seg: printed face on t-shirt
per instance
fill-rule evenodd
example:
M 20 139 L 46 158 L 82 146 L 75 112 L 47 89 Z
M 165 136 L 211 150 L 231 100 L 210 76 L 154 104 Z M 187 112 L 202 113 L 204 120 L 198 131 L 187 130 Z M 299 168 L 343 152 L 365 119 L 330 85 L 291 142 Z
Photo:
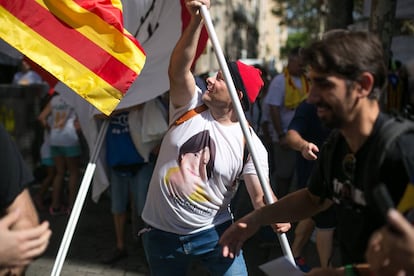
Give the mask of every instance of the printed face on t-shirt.
M 169 191 L 170 195 L 174 197 L 185 198 L 191 198 L 201 200 L 205 197 L 204 188 L 213 171 L 215 154 L 215 144 L 209 134 L 209 131 L 201 131 L 190 138 L 179 148 L 178 167 L 169 168 L 164 178 Z

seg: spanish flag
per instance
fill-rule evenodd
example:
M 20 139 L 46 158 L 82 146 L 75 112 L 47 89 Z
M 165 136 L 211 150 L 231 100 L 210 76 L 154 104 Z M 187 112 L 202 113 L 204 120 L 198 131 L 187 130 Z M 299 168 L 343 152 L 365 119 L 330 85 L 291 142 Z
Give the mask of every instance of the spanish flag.
M 109 115 L 116 107 L 130 86 L 139 75 L 144 65 L 146 58 L 145 52 L 137 40 L 123 26 L 122 5 L 120 0 L 0 0 L 0 37 L 53 75 L 105 114 Z

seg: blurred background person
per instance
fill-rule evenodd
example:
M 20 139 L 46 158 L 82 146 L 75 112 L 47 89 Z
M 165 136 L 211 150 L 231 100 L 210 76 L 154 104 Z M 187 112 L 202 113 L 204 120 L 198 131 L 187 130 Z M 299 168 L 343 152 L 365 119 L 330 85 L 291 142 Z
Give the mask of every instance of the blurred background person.
M 12 84 L 19 85 L 41 84 L 43 81 L 40 75 L 33 70 L 32 69 L 30 65 L 26 60 L 22 59 L 19 69 L 19 71 L 15 73 L 13 77 Z
M 47 119 L 50 114 L 52 123 L 50 127 L 50 138 L 51 152 L 56 168 L 56 173 L 53 182 L 52 202 L 48 212 L 52 215 L 57 215 L 66 213 L 69 214 L 76 198 L 80 179 L 80 158 L 82 151 L 78 134 L 80 128 L 75 111 L 56 91 L 53 97 L 39 115 L 39 119 L 44 127 L 48 127 Z M 62 202 L 62 192 L 66 174 L 68 172 L 68 189 L 69 193 L 66 202 Z
M 286 134 L 288 126 L 294 115 L 297 107 L 307 95 L 309 90 L 309 86 L 305 76 L 299 53 L 300 48 L 298 47 L 291 50 L 288 57 L 288 63 L 282 74 L 276 75 L 271 82 L 264 101 L 269 107 L 270 117 L 274 133 L 275 141 L 272 146 L 273 150 L 273 166 L 274 170 L 272 173 L 271 184 L 278 198 L 280 198 L 288 194 L 293 184 L 294 179 L 296 155 L 294 150 L 289 147 L 286 142 Z
M 317 115 L 316 106 L 304 100 L 297 108 L 294 116 L 289 125 L 286 137 L 286 142 L 292 149 L 296 151 L 296 168 L 297 182 L 296 189 L 300 189 L 305 188 L 319 154 L 319 150 L 331 131 L 323 125 Z M 330 259 L 332 254 L 334 233 L 336 222 L 334 209 L 331 206 L 329 209 L 318 214 L 310 218 L 300 221 L 296 226 L 294 239 L 292 245 L 292 253 L 299 268 L 307 273 L 310 269 L 302 255 L 303 249 L 313 233 L 316 225 L 316 245 L 318 252 L 321 267 L 328 267 L 330 264 Z

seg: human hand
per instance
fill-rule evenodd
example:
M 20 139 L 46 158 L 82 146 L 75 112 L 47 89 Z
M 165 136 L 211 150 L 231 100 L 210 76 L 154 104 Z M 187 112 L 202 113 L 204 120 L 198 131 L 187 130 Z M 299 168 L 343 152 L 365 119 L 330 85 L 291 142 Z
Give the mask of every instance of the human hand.
M 414 228 L 397 210 L 390 210 L 387 215 L 388 221 L 388 225 L 375 232 L 372 236 L 369 242 L 366 253 L 366 258 L 372 269 L 377 275 L 402 275 L 414 273 Z
M 317 158 L 316 152 L 317 153 L 319 152 L 319 148 L 314 144 L 310 142 L 307 142 L 301 149 L 301 153 L 304 158 L 308 160 L 316 160 Z
M 0 221 L 0 266 L 13 267 L 19 267 L 27 265 L 36 257 L 43 253 L 47 247 L 51 235 L 51 231 L 49 228 L 49 223 L 46 221 L 39 225 L 28 229 L 11 230 L 11 228 L 18 220 L 20 215 L 18 209 L 4 216 Z
M 382 273 L 387 273 L 384 275 L 392 275 L 392 273 L 388 266 L 389 264 L 389 259 L 385 253 L 382 247 L 383 239 L 383 232 L 385 228 L 377 231 L 372 234 L 365 253 L 367 261 L 370 265 L 372 271 L 377 275 L 383 269 Z
M 257 232 L 261 225 L 257 223 L 257 221 L 255 218 L 255 210 L 247 215 L 240 219 L 234 223 L 224 232 L 220 238 L 219 243 L 223 248 L 222 251 L 224 257 L 234 258 L 240 254 L 240 251 L 244 242 L 256 232 Z
M 274 232 L 281 234 L 281 233 L 285 233 L 289 231 L 291 227 L 291 224 L 289 223 L 277 223 L 272 225 L 272 230 L 273 228 Z
M 210 0 L 196 0 L 198 1 L 192 0 L 186 0 L 185 2 L 187 9 L 189 12 L 191 16 L 200 16 L 200 11 L 199 11 L 201 6 L 204 5 L 208 8 L 210 7 Z

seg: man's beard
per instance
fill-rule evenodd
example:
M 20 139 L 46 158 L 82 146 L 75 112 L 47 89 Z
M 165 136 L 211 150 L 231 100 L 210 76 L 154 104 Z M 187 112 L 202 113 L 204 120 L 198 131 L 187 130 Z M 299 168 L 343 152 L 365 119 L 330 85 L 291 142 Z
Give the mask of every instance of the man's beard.
M 343 125 L 343 120 L 340 118 L 336 116 L 332 116 L 331 118 L 320 118 L 321 121 L 324 126 L 329 129 L 336 129 L 334 128 L 340 129 Z
M 317 106 L 325 108 L 327 110 L 329 110 L 329 114 L 326 114 L 330 116 L 326 116 L 320 117 L 319 118 L 324 126 L 330 129 L 339 128 L 341 128 L 344 124 L 344 119 L 336 113 L 334 112 L 332 107 L 326 104 L 321 103 L 323 104 L 318 104 Z

